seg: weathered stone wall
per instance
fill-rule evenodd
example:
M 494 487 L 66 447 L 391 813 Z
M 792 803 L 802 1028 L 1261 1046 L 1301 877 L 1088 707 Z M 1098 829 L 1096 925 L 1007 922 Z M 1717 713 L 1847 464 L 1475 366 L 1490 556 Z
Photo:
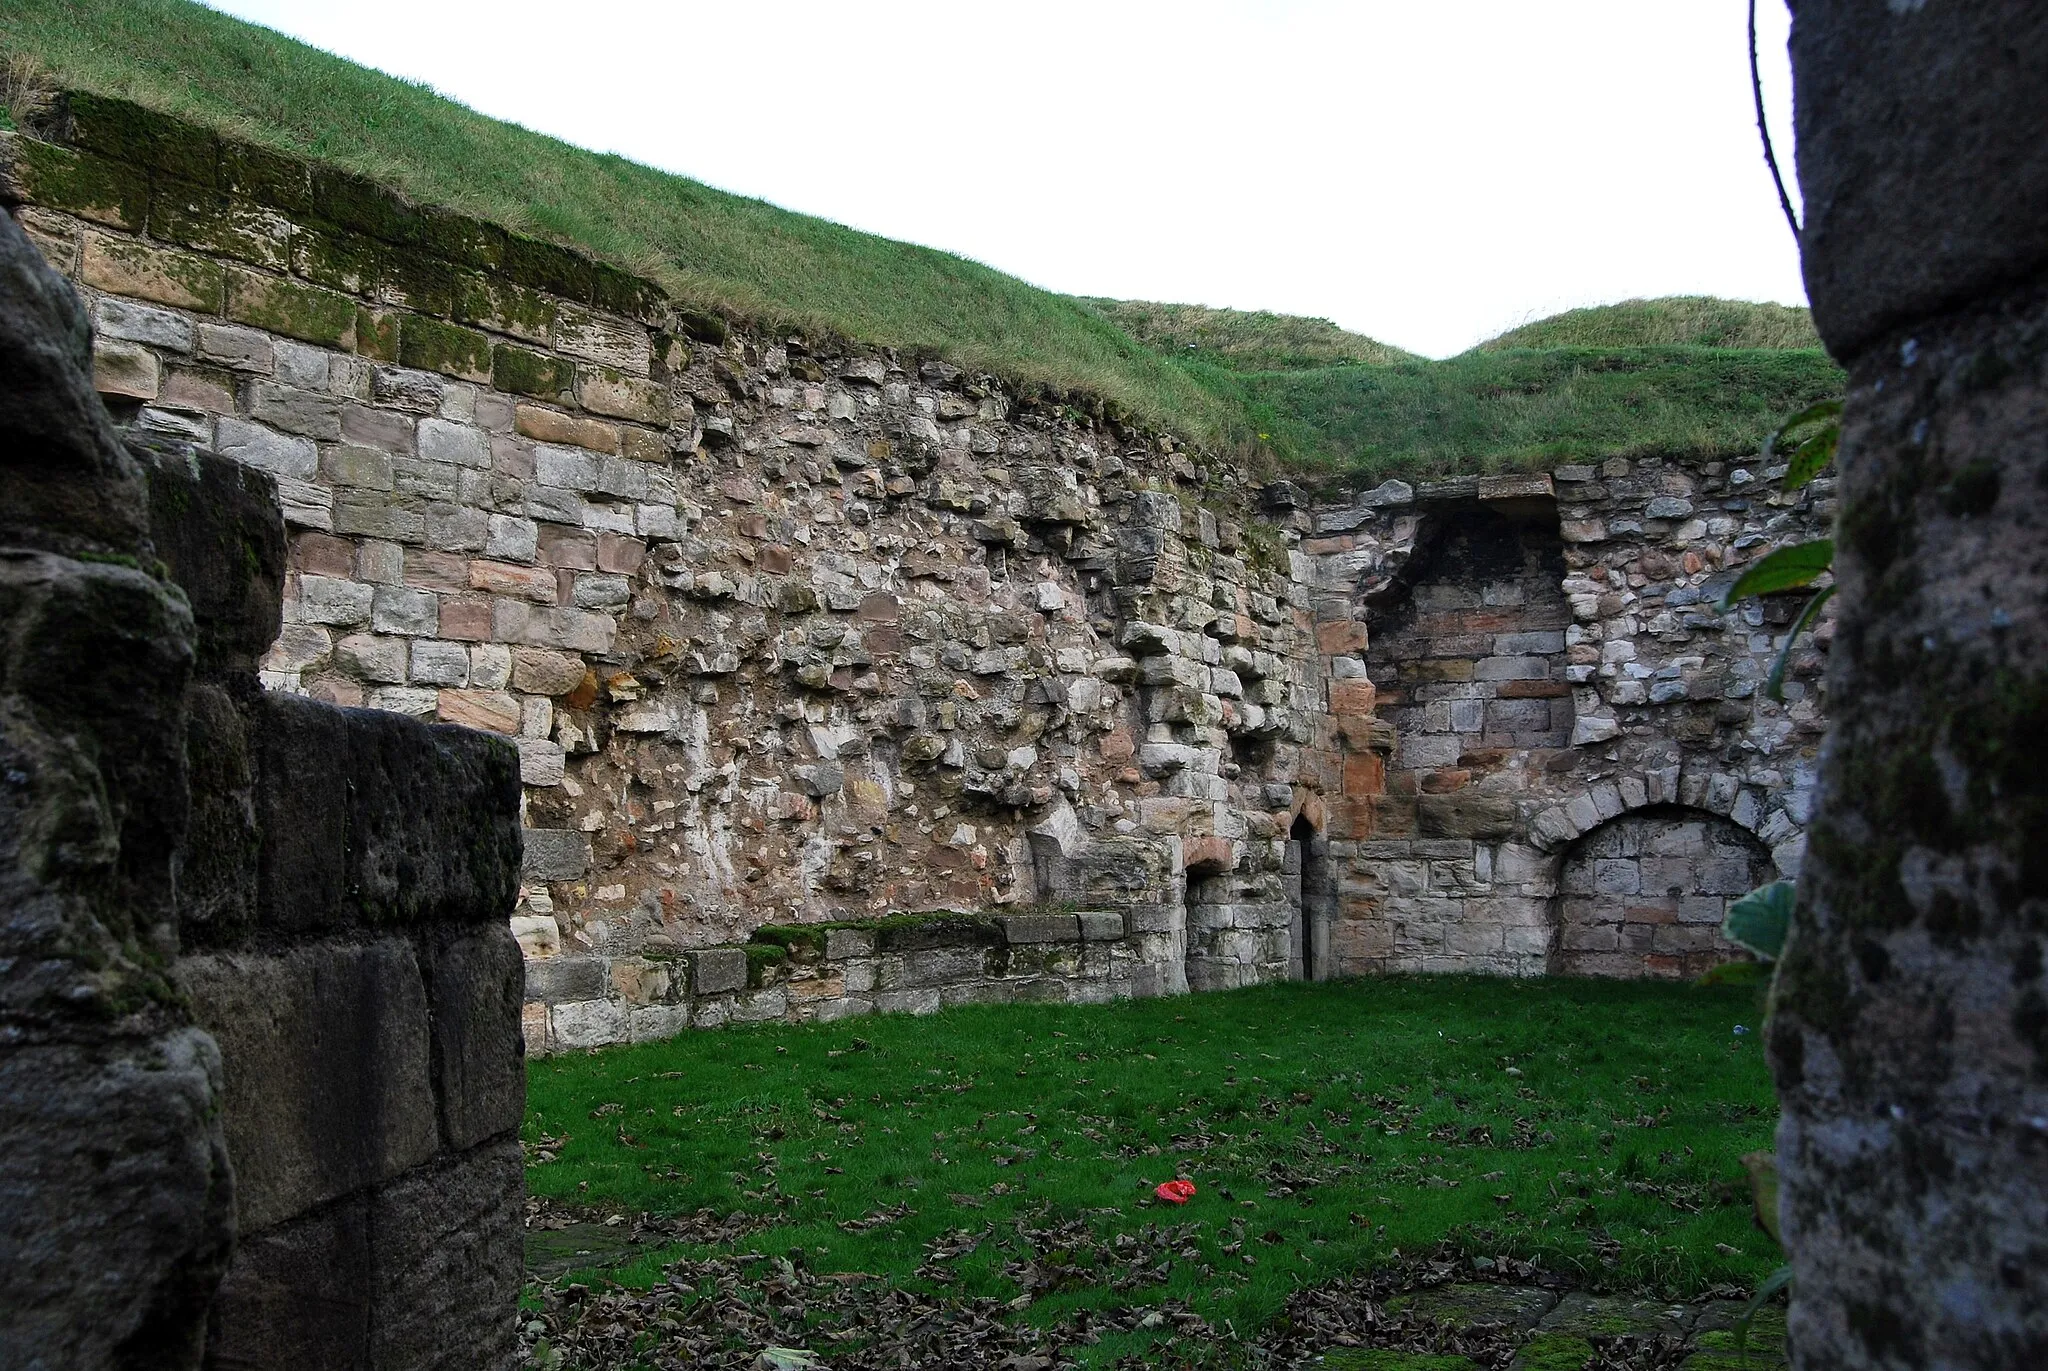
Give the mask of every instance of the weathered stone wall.
M 1411 970 L 1683 975 L 1736 954 L 1720 935 L 1722 872 L 1655 876 L 1655 889 L 1562 890 L 1559 879 L 1611 842 L 1686 849 L 1702 825 L 1730 824 L 1770 854 L 1758 875 L 1797 873 L 1823 720 L 1814 686 L 1822 649 L 1803 650 L 1778 706 L 1759 689 L 1796 608 L 1789 601 L 1720 612 L 1715 603 L 1744 563 L 1784 541 L 1819 533 L 1831 508 L 1831 481 L 1787 497 L 1758 464 L 1645 460 L 1561 466 L 1551 475 L 1469 479 L 1414 488 L 1392 481 L 1337 507 L 1295 512 L 1318 590 L 1313 603 L 1326 646 L 1347 642 L 1351 652 L 1331 660 L 1330 700 L 1344 757 L 1327 836 L 1341 897 L 1331 938 L 1333 973 Z
M 1278 973 L 1286 963 L 1282 846 L 1322 699 L 1306 612 L 1276 536 L 1254 537 L 1242 477 L 1199 469 L 1166 438 L 1018 395 L 944 364 L 738 331 L 670 306 L 653 288 L 561 252 L 300 167 L 245 173 L 252 152 L 105 102 L 73 102 L 65 147 L 13 138 L 7 153 L 42 245 L 95 299 L 101 391 L 127 401 L 134 428 L 209 445 L 275 476 L 293 535 L 283 634 L 263 663 L 271 689 L 491 728 L 518 739 L 527 786 L 528 880 L 517 928 L 529 954 L 534 1048 L 672 1033 L 703 1000 L 704 951 L 744 939 L 757 925 L 1062 902 L 1122 911 L 1136 994 L 1224 983 Z M 136 157 L 138 126 L 179 143 L 178 156 Z
M 70 289 L 44 266 L 11 216 L 0 216 L 0 607 L 9 639 L 0 741 L 10 799 L 0 823 L 6 890 L 0 955 L 0 1363 L 22 1367 L 509 1367 L 521 1242 L 519 954 L 507 928 L 520 852 L 515 754 L 486 735 L 260 691 L 255 663 L 279 633 L 286 544 L 273 482 L 244 465 L 173 442 L 118 441 L 89 385 L 87 321 Z
M 43 249 L 94 300 L 100 385 L 140 431 L 206 444 L 275 476 L 292 543 L 282 633 L 262 663 L 271 690 L 488 728 L 516 739 L 525 787 L 527 871 L 514 926 L 526 953 L 527 1040 L 534 1051 L 647 1038 L 739 1017 L 809 1017 L 915 1004 L 798 963 L 735 986 L 733 948 L 765 925 L 873 922 L 901 912 L 1110 913 L 1123 932 L 1076 941 L 1071 977 L 979 970 L 977 942 L 916 988 L 958 996 L 1148 994 L 1385 969 L 1541 970 L 1558 956 L 1558 870 L 1572 839 L 1626 809 L 1677 803 L 1732 815 L 1794 863 L 1815 702 L 1754 713 L 1749 701 L 1768 625 L 1724 631 L 1707 581 L 1810 517 L 1751 497 L 1765 474 L 1677 463 L 1315 498 L 1197 458 L 1164 435 L 928 359 L 737 327 L 674 305 L 657 288 L 565 252 L 105 101 L 75 101 L 47 140 L 6 138 L 0 157 Z M 1728 950 L 1691 930 L 1655 933 L 1632 968 L 1670 971 Z

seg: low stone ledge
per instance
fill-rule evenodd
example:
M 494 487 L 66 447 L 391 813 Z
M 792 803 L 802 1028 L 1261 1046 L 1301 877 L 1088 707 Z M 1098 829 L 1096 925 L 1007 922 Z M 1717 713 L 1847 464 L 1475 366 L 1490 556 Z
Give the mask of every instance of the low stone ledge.
M 1082 935 L 1078 916 L 1073 914 L 1013 914 L 999 917 L 1006 941 L 1011 944 L 1069 942 L 1078 941 Z
M 1082 911 L 1077 916 L 1080 937 L 1085 941 L 1096 942 L 1111 942 L 1120 940 L 1126 935 L 1123 915 L 1115 911 Z
M 693 993 L 701 996 L 745 990 L 748 978 L 748 958 L 743 948 L 709 948 L 690 953 L 691 987 Z

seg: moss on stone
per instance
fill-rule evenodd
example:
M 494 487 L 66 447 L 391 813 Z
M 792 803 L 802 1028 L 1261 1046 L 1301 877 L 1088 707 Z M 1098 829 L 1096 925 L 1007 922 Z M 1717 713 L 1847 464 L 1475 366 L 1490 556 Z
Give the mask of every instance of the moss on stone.
M 492 375 L 492 347 L 488 337 L 472 330 L 419 315 L 410 315 L 405 318 L 400 337 L 399 358 L 401 364 L 473 381 L 488 381 Z
M 274 214 L 249 202 L 234 199 L 207 188 L 158 179 L 150 201 L 147 224 L 153 237 L 247 263 L 281 271 L 290 266 L 289 231 Z
M 415 249 L 389 252 L 382 265 L 380 276 L 383 292 L 413 311 L 445 318 L 455 315 L 457 302 L 471 278 L 470 274 L 448 262 L 428 256 Z
M 87 284 L 113 293 L 211 314 L 222 308 L 227 270 L 217 261 L 173 249 L 161 248 L 130 239 L 104 238 L 88 249 L 84 272 Z
M 1514 1371 L 1582 1371 L 1594 1358 L 1594 1350 L 1590 1342 L 1579 1336 L 1558 1334 L 1537 1334 L 1521 1348 L 1513 1364 Z
M 231 271 L 227 288 L 227 314 L 233 320 L 304 341 L 345 349 L 354 349 L 358 305 L 351 298 L 317 287 L 250 272 Z
M 108 159 L 42 142 L 15 134 L 5 141 L 11 165 L 9 175 L 25 198 L 42 207 L 72 213 L 95 222 L 137 232 L 144 222 L 149 196 L 147 178 L 138 170 Z
M 756 944 L 779 947 L 792 954 L 814 958 L 824 953 L 827 925 L 769 925 L 759 926 L 749 935 L 749 941 Z
M 588 302 L 599 308 L 646 322 L 653 322 L 666 302 L 666 294 L 651 283 L 620 269 L 601 263 L 591 263 L 591 287 Z
M 493 356 L 491 381 L 494 388 L 510 393 L 554 400 L 571 385 L 572 367 L 564 360 L 510 344 L 499 344 Z
M 544 340 L 550 335 L 556 314 L 555 301 L 547 295 L 515 284 L 483 276 L 470 276 L 463 279 L 458 289 L 453 310 L 454 317 L 461 322 L 533 340 Z
M 305 161 L 275 150 L 231 139 L 221 139 L 218 184 L 222 191 L 297 215 L 306 214 L 310 209 L 310 167 Z
M 382 279 L 393 254 L 390 246 L 363 235 L 344 230 L 302 228 L 294 234 L 293 254 L 295 271 L 310 281 L 328 288 L 353 294 L 365 294 Z
M 436 206 L 424 206 L 419 211 L 418 244 L 434 256 L 456 265 L 482 271 L 496 272 L 503 268 L 508 236 L 505 230 L 476 218 Z
M 66 114 L 74 145 L 162 174 L 211 188 L 217 185 L 219 146 L 213 135 L 191 124 L 155 112 L 126 100 L 83 92 L 72 92 L 65 97 Z
M 763 943 L 750 943 L 743 948 L 747 959 L 747 984 L 749 988 L 761 988 L 772 976 L 773 968 L 784 964 L 789 958 L 788 950 L 779 945 Z
M 822 954 L 829 931 L 839 929 L 874 934 L 878 951 L 917 950 L 950 944 L 987 945 L 1002 941 L 999 923 L 987 916 L 957 911 L 942 910 L 915 914 L 899 914 L 869 919 L 835 921 L 803 925 L 765 925 L 750 934 L 750 944 L 772 946 L 789 950 L 802 948 Z
M 357 312 L 356 337 L 356 351 L 361 356 L 382 362 L 397 362 L 399 358 L 400 316 L 394 312 L 359 308 Z
M 580 301 L 589 300 L 591 293 L 591 262 L 573 252 L 554 244 L 516 234 L 508 234 L 504 253 L 503 272 L 512 281 L 562 297 Z
M 417 241 L 421 233 L 420 215 L 412 203 L 390 189 L 364 177 L 329 166 L 316 165 L 311 168 L 310 212 L 325 222 L 393 244 L 410 245 Z

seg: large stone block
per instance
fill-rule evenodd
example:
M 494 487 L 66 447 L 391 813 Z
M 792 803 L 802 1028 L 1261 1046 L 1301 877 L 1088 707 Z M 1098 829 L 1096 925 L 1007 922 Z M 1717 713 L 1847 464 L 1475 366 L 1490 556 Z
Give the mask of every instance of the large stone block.
M 692 992 L 698 995 L 722 994 L 740 990 L 746 986 L 748 968 L 745 950 L 738 948 L 709 948 L 690 953 Z
M 573 830 L 555 829 L 530 829 L 524 835 L 524 874 L 530 879 L 542 881 L 575 880 L 584 875 L 591 863 L 591 844 L 588 835 Z
M 251 723 L 259 770 L 258 820 L 262 834 L 258 919 L 267 930 L 298 935 L 320 929 L 424 923 L 479 923 L 508 916 L 516 895 L 520 858 L 518 752 L 509 742 L 462 728 L 428 725 L 376 711 L 338 709 L 295 697 L 265 694 L 251 703 Z
M 242 1236 L 212 1308 L 206 1365 L 226 1371 L 274 1367 L 305 1371 L 357 1371 L 366 1366 L 373 1307 L 370 1224 L 367 1192 L 360 1192 L 310 1213 Z
M 1079 919 L 1073 914 L 1026 914 L 1005 915 L 1001 919 L 1006 939 L 1010 944 L 1021 944 L 1077 941 L 1080 936 Z
M 367 1362 L 378 1371 L 425 1371 L 429 1368 L 475 1368 L 479 1371 L 510 1371 L 517 1359 L 514 1318 L 521 1283 L 523 1163 L 519 1141 L 507 1138 L 415 1170 L 380 1187 L 368 1202 L 372 1317 Z
M 427 991 L 411 944 L 392 938 L 360 948 L 321 944 L 270 956 L 222 954 L 184 958 L 176 971 L 198 1021 L 222 1044 L 225 1131 L 237 1178 L 236 1211 L 245 1232 L 263 1228 L 417 1165 L 438 1150 L 439 1132 L 430 1069 L 430 1027 Z
M 520 1018 L 525 971 L 519 947 L 506 926 L 488 926 L 478 931 L 436 941 L 428 955 L 434 1081 L 445 1145 L 464 1150 L 493 1137 L 511 1133 L 519 1125 L 526 1095 Z
M 285 532 L 271 478 L 244 465 L 210 453 L 158 449 L 144 452 L 150 495 L 150 531 L 155 553 L 187 596 L 198 632 L 199 667 L 204 674 L 253 673 L 256 661 L 277 638 L 281 625 L 281 596 L 286 556 Z

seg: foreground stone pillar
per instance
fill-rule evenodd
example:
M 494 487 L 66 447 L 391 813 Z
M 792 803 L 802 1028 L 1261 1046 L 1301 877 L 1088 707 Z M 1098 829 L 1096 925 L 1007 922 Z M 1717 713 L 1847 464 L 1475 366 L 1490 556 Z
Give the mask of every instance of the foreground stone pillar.
M 189 815 L 184 693 L 195 657 L 194 623 L 182 595 L 143 569 L 149 546 L 143 468 L 120 444 L 90 386 L 87 323 L 67 285 L 47 269 L 12 219 L 0 212 L 0 1059 L 0 1365 L 23 1368 L 196 1367 L 208 1302 L 226 1264 L 233 1236 L 232 1184 L 222 1129 L 220 1058 L 211 1036 L 194 1027 L 166 972 L 178 946 L 173 878 Z
M 12 1371 L 167 1371 L 240 1367 L 495 1370 L 513 1365 L 521 1238 L 521 961 L 507 924 L 520 862 L 518 753 L 494 735 L 261 692 L 255 660 L 278 635 L 286 539 L 271 478 L 184 444 L 123 443 L 93 391 L 84 311 L 8 214 L 0 213 L 0 1071 L 0 1366 Z
M 1781 971 L 1769 1045 L 1781 1096 L 1782 1219 L 1796 1274 L 1790 1332 L 1799 1368 L 2005 1368 L 2048 1365 L 2048 530 L 2048 12 L 2036 4 L 1799 0 L 1793 33 L 1806 277 L 1819 329 L 1852 374 L 1842 443 L 1837 562 L 1842 612 L 1829 664 L 1831 732 L 1794 935 Z

